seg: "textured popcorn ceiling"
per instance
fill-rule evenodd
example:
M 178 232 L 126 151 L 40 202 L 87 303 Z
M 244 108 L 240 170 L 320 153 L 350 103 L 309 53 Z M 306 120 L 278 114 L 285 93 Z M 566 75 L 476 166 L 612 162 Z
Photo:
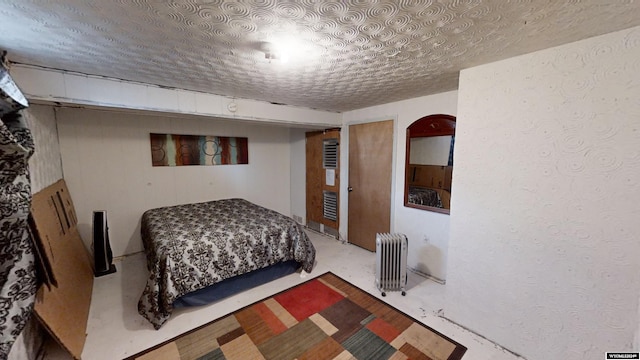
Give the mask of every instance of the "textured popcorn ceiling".
M 305 0 L 295 1 L 269 0 L 237 1 L 209 0 L 0 0 L 0 48 L 8 50 L 10 61 L 234 97 L 253 99 L 339 112 L 456 89 L 460 69 L 635 26 L 640 24 L 640 4 L 631 0 L 623 1 L 587 0 L 557 1 L 553 0 L 485 1 L 478 0 L 320 1 Z M 292 43 L 296 52 L 284 64 L 281 59 L 269 60 L 265 58 L 266 41 L 276 46 L 282 41 Z

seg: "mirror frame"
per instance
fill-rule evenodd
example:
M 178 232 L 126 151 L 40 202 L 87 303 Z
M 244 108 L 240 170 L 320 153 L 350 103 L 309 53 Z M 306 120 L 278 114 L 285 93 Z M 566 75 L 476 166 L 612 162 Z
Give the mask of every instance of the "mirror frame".
M 446 214 L 450 214 L 450 209 L 446 209 L 435 207 L 409 203 L 409 173 L 411 138 L 441 136 L 455 136 L 456 116 L 441 114 L 435 114 L 423 117 L 415 121 L 407 127 L 406 134 L 405 176 L 404 197 L 404 206 L 407 207 L 436 212 Z

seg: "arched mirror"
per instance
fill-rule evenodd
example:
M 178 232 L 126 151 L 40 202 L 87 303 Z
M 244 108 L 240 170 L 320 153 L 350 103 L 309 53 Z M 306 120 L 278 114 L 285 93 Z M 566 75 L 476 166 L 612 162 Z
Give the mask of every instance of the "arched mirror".
M 405 189 L 404 200 L 404 206 L 448 214 L 450 213 L 450 206 L 453 160 L 453 150 L 455 138 L 456 117 L 449 115 L 438 114 L 426 116 L 415 121 L 407 128 L 406 135 Z

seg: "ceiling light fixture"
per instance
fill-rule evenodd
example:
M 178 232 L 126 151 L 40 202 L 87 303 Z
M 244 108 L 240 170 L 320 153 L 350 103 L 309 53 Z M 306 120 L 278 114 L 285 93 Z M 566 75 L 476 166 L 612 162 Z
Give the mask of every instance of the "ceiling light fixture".
M 268 41 L 262 42 L 260 44 L 260 50 L 265 53 L 265 58 L 269 60 L 277 60 L 282 63 L 292 62 L 293 63 L 305 63 L 314 60 L 319 55 L 319 51 L 316 46 L 311 43 L 294 37 L 289 35 L 276 35 Z
M 292 65 L 299 64 L 309 64 L 310 61 L 314 61 L 320 56 L 320 50 L 317 46 L 289 35 L 283 35 L 281 36 L 274 36 L 268 41 L 260 42 L 258 49 L 265 54 L 265 57 L 271 64 L 271 60 L 276 60 L 280 63 L 292 63 Z
M 268 42 L 263 42 L 260 47 L 260 50 L 265 53 L 265 58 L 270 62 L 277 59 L 283 62 L 287 62 L 288 58 L 284 52 L 272 43 Z

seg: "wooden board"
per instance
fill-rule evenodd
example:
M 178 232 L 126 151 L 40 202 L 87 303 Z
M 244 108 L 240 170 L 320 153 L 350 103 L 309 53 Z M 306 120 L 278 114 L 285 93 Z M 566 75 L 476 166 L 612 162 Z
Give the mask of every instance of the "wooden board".
M 322 156 L 322 142 L 323 138 L 322 131 L 306 132 L 306 217 L 307 222 L 312 221 L 322 224 L 323 214 L 323 197 L 322 188 L 323 181 Z
M 408 182 L 410 186 L 417 186 L 438 189 L 442 189 L 451 190 L 452 166 L 427 165 L 409 164 L 409 171 Z
M 309 132 L 306 133 L 306 204 L 307 222 L 312 221 L 333 229 L 336 235 L 339 229 L 339 212 L 336 221 L 324 217 L 323 208 L 323 191 L 335 192 L 338 197 L 338 203 L 340 198 L 339 159 L 338 155 L 338 167 L 334 169 L 333 186 L 326 183 L 327 177 L 326 170 L 323 166 L 323 141 L 329 139 L 336 139 L 340 141 L 340 129 L 327 129 L 329 130 Z
M 56 341 L 76 359 L 80 359 L 85 342 L 93 282 L 93 271 L 91 259 L 77 230 L 77 218 L 71 197 L 63 179 L 34 195 L 32 201 L 31 224 L 39 254 L 42 256 L 41 260 L 50 273 L 47 277 L 56 280 L 54 284 L 44 284 L 39 288 L 34 309 L 36 316 Z

